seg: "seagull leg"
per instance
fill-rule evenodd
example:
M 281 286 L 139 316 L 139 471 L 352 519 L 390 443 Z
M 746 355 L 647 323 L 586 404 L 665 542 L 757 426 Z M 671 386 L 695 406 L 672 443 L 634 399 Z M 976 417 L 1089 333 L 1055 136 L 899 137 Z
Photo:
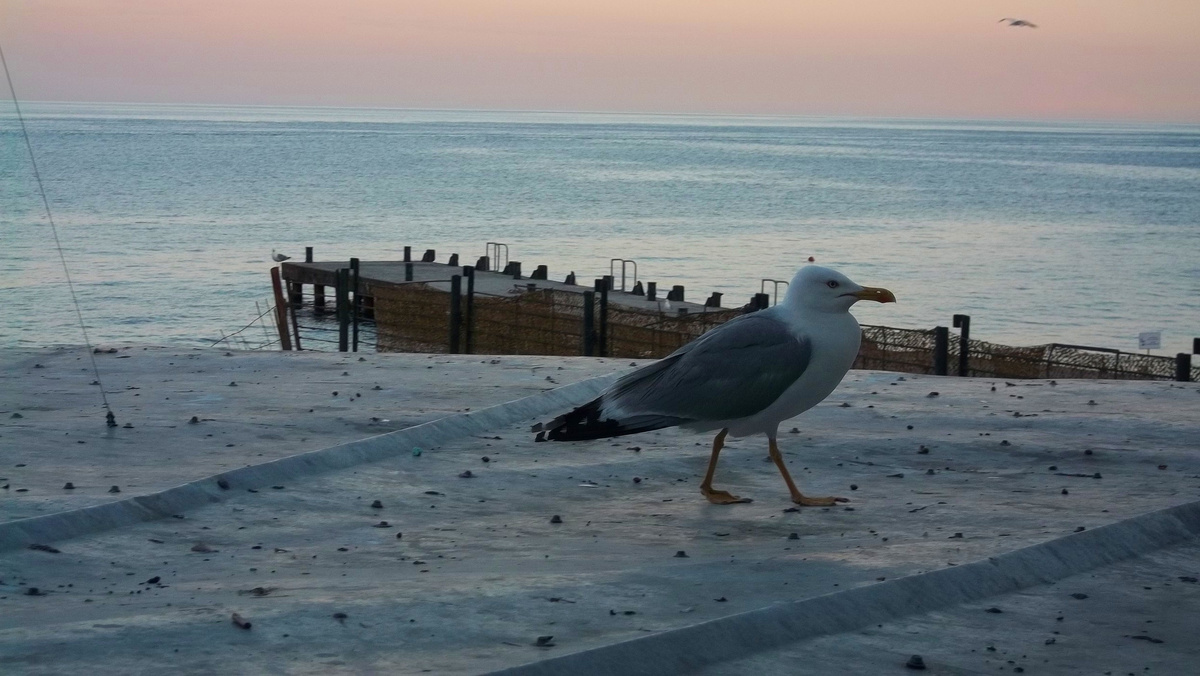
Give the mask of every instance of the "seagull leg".
M 717 504 L 749 503 L 753 501 L 748 498 L 741 498 L 726 491 L 713 489 L 712 484 L 715 469 L 720 451 L 723 447 L 724 442 L 729 429 L 722 429 L 713 442 L 712 453 L 705 477 L 700 487 L 701 492 L 710 503 Z
M 785 481 L 791 494 L 791 498 L 794 503 L 804 506 L 832 506 L 839 502 L 848 502 L 848 499 L 841 497 L 811 497 L 803 495 L 798 489 L 790 476 L 778 447 L 774 436 L 768 436 L 770 457 L 777 466 Z

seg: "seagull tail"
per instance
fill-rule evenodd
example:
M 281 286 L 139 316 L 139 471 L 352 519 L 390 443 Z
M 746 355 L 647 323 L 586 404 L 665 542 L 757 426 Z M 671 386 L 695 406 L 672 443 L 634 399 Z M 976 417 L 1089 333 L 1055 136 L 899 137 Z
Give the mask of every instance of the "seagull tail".
M 598 398 L 544 424 L 538 423 L 530 430 L 537 433 L 536 441 L 578 441 L 607 438 L 632 434 L 675 426 L 688 422 L 688 419 L 657 414 L 645 414 L 628 416 L 620 419 L 602 418 L 601 399 Z

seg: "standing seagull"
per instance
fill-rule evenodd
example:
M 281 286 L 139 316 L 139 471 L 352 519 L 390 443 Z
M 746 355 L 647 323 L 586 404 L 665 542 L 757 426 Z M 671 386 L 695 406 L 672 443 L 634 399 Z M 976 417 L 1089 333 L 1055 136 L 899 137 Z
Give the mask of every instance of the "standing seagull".
M 1037 28 L 1037 25 L 1021 19 L 1009 18 L 1003 18 L 997 23 L 1008 22 L 1009 27 L 1020 27 Z
M 567 441 L 605 438 L 675 426 L 696 431 L 718 430 L 701 492 L 713 504 L 730 504 L 751 501 L 712 487 L 715 467 L 727 434 L 739 437 L 762 433 L 768 437 L 770 456 L 784 478 L 794 503 L 809 506 L 826 506 L 848 500 L 838 497 L 811 497 L 801 494 L 789 474 L 776 442 L 779 423 L 806 411 L 825 399 L 837 386 L 853 364 L 859 349 L 862 329 L 848 310 L 858 301 L 896 302 L 894 294 L 886 289 L 860 286 L 835 270 L 807 265 L 794 276 L 782 304 L 726 322 L 661 360 L 622 377 L 596 399 L 544 425 L 534 425 L 539 440 Z
M 272 260 L 276 262 L 282 262 L 290 259 L 292 257 L 282 254 L 276 253 L 273 248 L 271 256 Z

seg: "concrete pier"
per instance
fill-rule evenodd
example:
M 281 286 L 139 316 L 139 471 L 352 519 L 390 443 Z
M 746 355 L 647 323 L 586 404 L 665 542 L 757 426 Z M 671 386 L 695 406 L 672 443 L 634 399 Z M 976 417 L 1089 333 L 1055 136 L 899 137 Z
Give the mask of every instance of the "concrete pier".
M 1192 620 L 1200 610 L 1200 477 L 1196 384 L 1136 381 L 997 381 L 854 371 L 827 402 L 783 426 L 780 444 L 802 490 L 852 498 L 839 507 L 794 509 L 760 438 L 734 440 L 723 454 L 715 485 L 756 499 L 752 504 L 718 507 L 704 502 L 696 489 L 708 458 L 708 437 L 673 430 L 578 444 L 534 443 L 527 426 L 592 396 L 630 360 L 462 355 L 263 353 L 124 347 L 95 355 L 121 427 L 106 429 L 82 350 L 9 352 L 0 375 L 0 665 L 19 674 L 155 672 L 434 673 L 792 673 L 810 667 L 841 673 L 901 673 L 914 652 L 936 673 L 1185 673 L 1200 659 Z

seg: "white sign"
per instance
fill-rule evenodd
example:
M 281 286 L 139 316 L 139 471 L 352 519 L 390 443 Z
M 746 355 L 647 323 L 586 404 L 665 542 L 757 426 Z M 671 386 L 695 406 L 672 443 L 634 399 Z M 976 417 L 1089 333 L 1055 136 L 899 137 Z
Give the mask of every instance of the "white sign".
M 1139 349 L 1161 349 L 1161 331 L 1153 331 L 1151 332 L 1141 332 L 1138 336 L 1138 345 Z

